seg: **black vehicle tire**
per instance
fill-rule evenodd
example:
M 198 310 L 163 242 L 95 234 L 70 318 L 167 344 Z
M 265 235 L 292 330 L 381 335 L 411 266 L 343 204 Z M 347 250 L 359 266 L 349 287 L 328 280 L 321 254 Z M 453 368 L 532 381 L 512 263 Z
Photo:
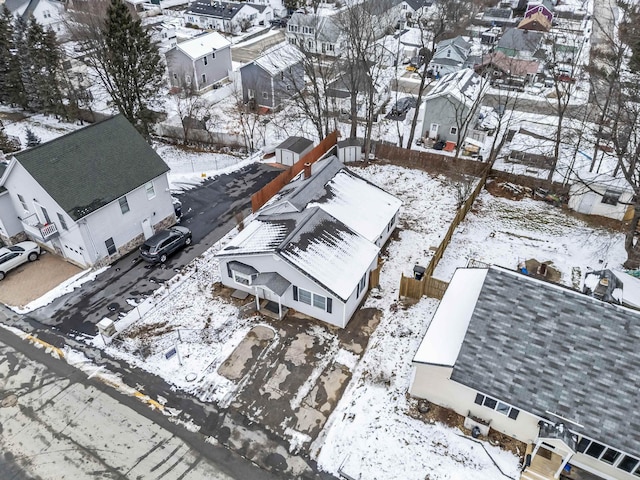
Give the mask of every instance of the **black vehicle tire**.
M 3 280 L 5 277 L 5 273 L 0 271 L 0 280 Z
M 28 259 L 31 263 L 32 262 L 38 259 L 38 254 L 36 252 L 32 252 L 28 255 Z
M 192 239 L 191 237 L 187 237 L 185 241 L 185 245 L 188 246 L 192 243 Z
M 160 257 L 160 261 L 161 263 L 165 263 L 167 259 L 167 255 L 166 254 L 162 254 Z

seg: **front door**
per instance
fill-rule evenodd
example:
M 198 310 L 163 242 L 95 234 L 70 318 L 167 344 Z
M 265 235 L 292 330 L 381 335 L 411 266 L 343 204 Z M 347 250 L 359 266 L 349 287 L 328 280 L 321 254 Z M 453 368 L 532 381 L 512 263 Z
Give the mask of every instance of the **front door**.
M 430 126 L 429 138 L 434 139 L 436 139 L 438 136 L 439 124 L 432 123 Z
M 154 232 L 149 218 L 147 218 L 142 221 L 142 227 L 145 240 L 153 236 Z

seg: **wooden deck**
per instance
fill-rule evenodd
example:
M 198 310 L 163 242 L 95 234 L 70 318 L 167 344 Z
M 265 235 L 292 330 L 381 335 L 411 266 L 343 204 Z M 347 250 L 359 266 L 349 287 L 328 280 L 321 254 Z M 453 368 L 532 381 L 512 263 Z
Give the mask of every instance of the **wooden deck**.
M 531 464 L 521 475 L 521 480 L 554 480 L 554 475 L 560 467 L 562 463 L 562 458 L 558 455 L 542 448 L 541 447 L 533 459 Z M 526 455 L 531 454 L 534 445 L 528 445 Z M 550 455 L 550 459 L 544 458 Z

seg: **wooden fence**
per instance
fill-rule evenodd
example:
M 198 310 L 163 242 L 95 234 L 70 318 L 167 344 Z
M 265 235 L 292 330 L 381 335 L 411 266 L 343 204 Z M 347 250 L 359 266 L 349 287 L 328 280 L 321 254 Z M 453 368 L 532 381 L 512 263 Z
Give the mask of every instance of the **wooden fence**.
M 418 299 L 425 295 L 431 298 L 443 299 L 442 298 L 449 284 L 446 282 L 433 277 L 424 277 L 420 280 L 419 280 L 401 275 L 400 290 L 400 296 Z
M 286 170 L 260 190 L 253 195 L 251 199 L 252 207 L 252 211 L 255 212 L 260 208 L 298 174 L 303 170 L 306 163 L 313 163 L 324 155 L 337 144 L 337 136 L 338 132 L 334 131 L 325 138 L 315 147 L 305 155 L 297 162 Z
M 380 273 L 382 266 L 383 262 L 379 260 L 376 269 L 370 271 L 369 288 L 375 288 L 379 286 L 380 282 Z
M 487 164 L 479 161 L 457 158 L 435 153 L 416 151 L 385 144 L 377 144 L 375 152 L 376 158 L 382 160 L 387 160 L 401 166 L 413 168 L 420 168 L 431 173 L 438 174 L 445 174 L 449 173 L 470 175 L 478 177 L 482 176 L 487 167 Z

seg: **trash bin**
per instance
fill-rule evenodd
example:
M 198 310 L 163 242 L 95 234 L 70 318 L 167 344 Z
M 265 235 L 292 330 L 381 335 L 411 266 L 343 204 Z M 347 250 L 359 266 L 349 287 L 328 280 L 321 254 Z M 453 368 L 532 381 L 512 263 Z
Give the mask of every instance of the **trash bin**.
M 425 271 L 425 267 L 419 266 L 420 265 L 415 265 L 413 269 L 414 277 L 416 280 L 420 280 L 424 277 Z
M 102 335 L 106 337 L 113 337 L 117 333 L 114 322 L 110 319 L 105 317 L 101 321 L 97 323 L 98 332 Z

